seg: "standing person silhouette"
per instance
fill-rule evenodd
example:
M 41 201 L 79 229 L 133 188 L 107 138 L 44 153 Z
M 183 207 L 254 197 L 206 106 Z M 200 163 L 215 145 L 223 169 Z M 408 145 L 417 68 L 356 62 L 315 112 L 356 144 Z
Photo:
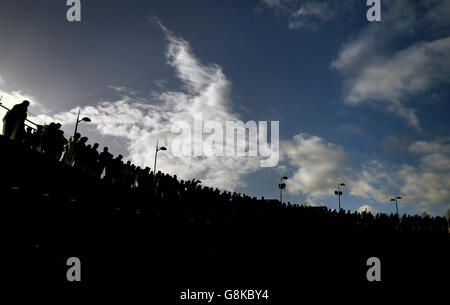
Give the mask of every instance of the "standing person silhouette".
M 108 147 L 104 147 L 103 152 L 100 153 L 98 159 L 98 166 L 96 172 L 96 176 L 100 179 L 102 175 L 105 170 L 105 181 L 112 181 L 112 179 L 110 167 L 111 160 L 113 159 L 113 155 L 112 154 L 108 152 Z
M 17 104 L 10 110 L 6 114 L 3 119 L 4 126 L 3 130 L 3 134 L 6 138 L 19 141 L 22 141 L 25 135 L 24 123 L 27 117 L 27 113 L 30 102 L 26 100 L 21 103 L 22 104 Z
M 74 136 L 69 139 L 69 143 L 66 146 L 66 148 L 63 159 L 63 162 L 72 167 L 75 160 L 75 152 L 77 144 L 81 137 L 81 135 L 80 133 L 76 133 Z

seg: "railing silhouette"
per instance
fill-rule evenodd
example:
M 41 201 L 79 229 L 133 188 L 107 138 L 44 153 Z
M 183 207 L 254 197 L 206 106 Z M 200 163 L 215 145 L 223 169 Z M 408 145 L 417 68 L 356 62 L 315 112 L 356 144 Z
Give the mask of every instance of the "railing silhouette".
M 0 107 L 1 107 L 7 110 L 8 111 L 12 110 L 8 108 L 1 103 L 0 102 Z M 35 123 L 28 119 L 24 119 L 28 122 L 36 126 L 37 126 L 39 125 Z M 24 125 L 26 126 L 36 130 L 36 128 L 27 124 Z

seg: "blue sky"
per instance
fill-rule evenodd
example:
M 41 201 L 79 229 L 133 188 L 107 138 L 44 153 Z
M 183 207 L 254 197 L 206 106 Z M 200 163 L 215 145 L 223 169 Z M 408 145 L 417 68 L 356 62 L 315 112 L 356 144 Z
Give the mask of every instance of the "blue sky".
M 368 205 L 373 210 L 391 213 L 396 210 L 389 200 L 395 192 L 402 195 L 400 212 L 441 215 L 450 207 L 449 83 L 450 79 L 450 0 L 405 1 L 381 1 L 382 22 L 368 22 L 366 18 L 367 5 L 364 0 L 326 1 L 277 0 L 255 1 L 81 1 L 82 21 L 71 23 L 67 22 L 65 1 L 41 1 L 5 0 L 0 5 L 0 88 L 4 104 L 11 105 L 27 97 L 32 103 L 30 117 L 41 124 L 56 120 L 63 123 L 66 134 L 72 134 L 74 117 L 78 107 L 94 121 L 79 128 L 92 140 L 109 146 L 113 152 L 123 154 L 137 164 L 151 166 L 156 138 L 165 143 L 171 139 L 166 130 L 178 119 L 188 120 L 194 112 L 202 112 L 204 117 L 231 120 L 280 121 L 280 167 L 262 169 L 253 158 L 177 158 L 169 153 L 158 155 L 159 169 L 187 178 L 199 177 L 206 184 L 268 198 L 278 198 L 277 182 L 281 171 L 290 178 L 283 198 L 287 201 L 337 207 L 337 199 L 333 194 L 338 176 L 345 182 L 343 207 L 352 210 Z

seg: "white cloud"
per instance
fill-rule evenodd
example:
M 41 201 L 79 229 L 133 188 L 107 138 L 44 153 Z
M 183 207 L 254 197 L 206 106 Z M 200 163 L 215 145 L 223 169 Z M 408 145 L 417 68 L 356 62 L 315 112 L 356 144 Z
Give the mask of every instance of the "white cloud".
M 327 2 L 321 1 L 308 1 L 286 0 L 263 0 L 259 3 L 266 7 L 275 10 L 276 15 L 283 15 L 288 17 L 288 28 L 293 29 L 308 28 L 315 29 L 330 19 L 334 16 L 334 9 Z
M 390 26 L 387 27 L 377 23 L 368 23 L 356 36 L 352 34 L 351 39 L 344 43 L 338 53 L 337 58 L 333 60 L 330 66 L 346 74 L 352 74 L 362 66 L 370 63 L 381 55 L 391 56 L 393 50 L 392 45 L 399 37 L 409 36 L 414 33 L 417 18 L 414 4 L 407 0 L 400 0 L 390 3 L 386 3 L 383 8 L 382 21 Z
M 446 142 L 439 141 L 435 141 L 431 142 L 427 141 L 417 141 L 409 145 L 408 150 L 414 153 L 419 154 L 426 154 L 441 153 L 450 154 L 450 145 L 445 143 Z
M 360 172 L 356 172 L 350 175 L 347 179 L 347 184 L 351 195 L 374 200 L 381 203 L 385 203 L 388 202 L 392 192 L 399 188 L 398 181 L 391 170 L 391 167 L 376 160 L 372 160 L 363 164 Z
M 140 93 L 141 92 L 134 90 L 130 90 L 132 89 L 123 86 L 119 86 L 109 85 L 107 87 L 120 94 L 122 94 L 125 96 L 133 96 L 137 97 Z
M 386 164 L 379 161 L 373 160 L 364 164 L 360 173 L 355 172 L 348 177 L 350 192 L 351 195 L 373 200 L 380 203 L 389 203 L 395 192 L 396 194 L 401 195 L 400 206 L 411 206 L 420 211 L 432 212 L 432 208 L 441 209 L 441 207 L 443 212 L 450 207 L 450 144 L 444 141 L 417 141 L 409 145 L 408 150 L 419 157 L 417 166 L 405 164 L 398 165 Z
M 419 43 L 397 53 L 391 57 L 379 58 L 366 65 L 359 69 L 355 77 L 348 81 L 348 88 L 344 98 L 346 103 L 352 105 L 357 105 L 373 101 L 386 103 L 386 110 L 396 114 L 404 119 L 412 126 L 420 130 L 419 121 L 414 110 L 404 105 L 402 101 L 408 100 L 412 96 L 425 92 L 447 82 L 450 74 L 450 37 L 449 37 L 426 43 Z M 352 53 L 354 47 L 350 46 L 350 51 L 343 51 L 342 55 L 338 60 L 333 63 L 334 67 L 343 69 L 347 60 L 348 52 Z
M 281 0 L 262 0 L 261 2 L 268 6 L 269 7 L 277 7 L 281 6 L 281 5 L 283 1 Z
M 362 213 L 364 212 L 369 213 L 369 212 L 373 214 L 377 213 L 378 211 L 374 208 L 369 205 L 364 205 L 360 207 L 359 207 L 357 211 L 358 213 Z
M 425 93 L 449 82 L 450 70 L 450 37 L 446 36 L 426 42 L 420 41 L 412 44 L 401 50 L 396 49 L 395 43 L 398 39 L 408 37 L 415 32 L 417 26 L 421 25 L 421 30 L 428 29 L 434 38 L 438 30 L 445 28 L 445 23 L 439 19 L 433 20 L 420 13 L 423 5 L 427 6 L 428 13 L 442 14 L 438 8 L 449 1 L 425 1 L 420 4 L 404 0 L 390 3 L 383 9 L 383 23 L 390 25 L 369 24 L 356 38 L 344 44 L 335 60 L 329 65 L 343 74 L 345 82 L 344 102 L 349 105 L 356 105 L 367 104 L 378 105 L 400 117 L 417 130 L 422 131 L 415 109 L 407 105 L 412 97 Z
M 337 177 L 342 175 L 346 169 L 348 157 L 343 148 L 332 143 L 329 143 L 319 137 L 300 134 L 293 137 L 293 141 L 286 141 L 282 142 L 282 150 L 287 160 L 296 171 L 293 176 L 288 181 L 288 192 L 294 194 L 304 193 L 310 195 L 310 200 L 314 200 L 314 197 L 326 196 L 332 194 L 336 184 Z
M 342 70 L 351 66 L 356 65 L 359 60 L 361 60 L 362 55 L 364 54 L 367 49 L 369 49 L 371 43 L 367 40 L 360 39 L 347 43 L 345 47 L 340 50 L 337 58 L 332 62 L 330 66 L 338 70 Z
M 352 84 L 346 96 L 346 102 L 353 104 L 357 104 L 367 100 L 382 100 L 395 101 L 402 100 L 411 95 L 419 93 L 429 89 L 438 84 L 447 80 L 447 76 L 450 72 L 450 37 L 449 37 L 426 43 L 419 43 L 412 46 L 395 54 L 390 58 L 383 58 L 361 69 L 359 76 Z
M 175 174 L 184 179 L 201 178 L 204 184 L 229 189 L 233 189 L 243 183 L 241 178 L 248 173 L 253 172 L 259 169 L 259 159 L 255 157 L 191 157 L 176 156 L 170 145 L 178 135 L 171 132 L 172 127 L 181 121 L 192 124 L 195 114 L 202 114 L 204 121 L 239 121 L 239 116 L 231 111 L 229 93 L 232 85 L 223 72 L 221 67 L 216 64 L 202 64 L 194 54 L 188 42 L 181 38 L 176 36 L 160 23 L 156 21 L 165 34 L 168 44 L 166 55 L 167 62 L 175 71 L 177 76 L 181 81 L 183 90 L 177 91 L 164 90 L 159 93 L 154 93 L 149 97 L 141 97 L 138 92 L 119 86 L 108 86 L 121 95 L 120 99 L 102 101 L 93 106 L 83 107 L 81 111 L 83 115 L 91 118 L 93 126 L 103 135 L 124 139 L 127 143 L 128 158 L 138 165 L 153 167 L 154 151 L 157 139 L 160 145 L 168 146 L 168 151 L 159 153 L 157 170 L 161 170 Z M 54 115 L 55 119 L 67 124 L 72 124 L 75 120 L 78 109 L 72 109 L 71 111 Z M 198 141 L 193 145 L 202 145 Z
M 446 205 L 447 208 L 450 207 L 450 172 L 436 172 L 429 169 L 422 169 L 404 165 L 399 173 L 404 178 L 404 184 L 401 190 L 404 198 L 409 201 L 418 203 L 420 207 L 429 208 L 433 205 L 442 204 Z
M 287 181 L 289 194 L 306 194 L 307 202 L 316 205 L 325 198 L 333 194 L 336 188 L 337 178 L 341 176 L 349 195 L 388 205 L 395 192 L 404 198 L 399 202 L 400 206 L 407 205 L 421 211 L 425 210 L 431 212 L 432 207 L 441 207 L 448 208 L 450 204 L 450 145 L 436 142 L 416 142 L 410 145 L 409 151 L 421 153 L 418 166 L 413 166 L 405 164 L 396 165 L 374 160 L 363 163 L 361 170 L 351 169 L 348 165 L 348 154 L 342 147 L 328 142 L 320 137 L 303 134 L 298 134 L 289 141 L 282 141 L 281 145 L 285 161 L 294 172 Z
M 333 16 L 333 12 L 330 7 L 327 3 L 311 2 L 307 2 L 301 4 L 298 10 L 291 14 L 291 18 L 288 25 L 289 29 L 310 28 L 315 28 L 322 24 L 328 20 Z
M 413 167 L 404 165 L 399 174 L 406 179 L 401 192 L 408 194 L 411 199 L 418 202 L 423 206 L 428 206 L 436 204 L 447 204 L 447 208 L 450 207 L 450 144 L 445 142 L 433 141 L 418 141 L 410 145 L 409 150 L 421 156 L 419 167 Z

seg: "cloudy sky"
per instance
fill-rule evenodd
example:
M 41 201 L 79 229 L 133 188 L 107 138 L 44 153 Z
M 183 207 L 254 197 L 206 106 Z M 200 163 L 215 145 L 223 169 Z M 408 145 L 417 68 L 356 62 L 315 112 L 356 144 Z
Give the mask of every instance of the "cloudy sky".
M 0 93 L 3 104 L 8 107 L 25 99 L 31 100 L 30 119 L 41 124 L 56 120 L 62 123 L 67 136 L 72 135 L 77 109 L 92 119 L 92 123 L 81 123 L 79 131 L 116 154 L 120 153 L 138 165 L 153 166 L 156 138 L 163 145 L 169 145 L 175 136 L 170 130 L 180 121 L 191 122 L 195 114 L 201 114 L 204 120 L 229 121 L 280 121 L 280 163 L 276 168 L 261 168 L 259 157 L 179 157 L 169 150 L 158 154 L 158 169 L 186 178 L 200 178 L 203 184 L 269 198 L 279 198 L 277 184 L 281 173 L 289 177 L 283 200 L 337 208 L 337 199 L 334 193 L 338 179 L 345 183 L 342 207 L 352 210 L 370 210 L 392 213 L 396 207 L 388 201 L 396 193 L 402 196 L 399 207 L 402 213 L 443 215 L 450 206 L 450 17 L 450 0 L 398 1 L 382 1 L 381 22 L 369 23 L 366 18 L 366 0 L 318 1 L 304 0 L 206 1 L 131 1 L 81 0 L 81 22 L 68 23 L 66 0 L 31 1 L 19 0 L 2 0 L 0 4 Z

